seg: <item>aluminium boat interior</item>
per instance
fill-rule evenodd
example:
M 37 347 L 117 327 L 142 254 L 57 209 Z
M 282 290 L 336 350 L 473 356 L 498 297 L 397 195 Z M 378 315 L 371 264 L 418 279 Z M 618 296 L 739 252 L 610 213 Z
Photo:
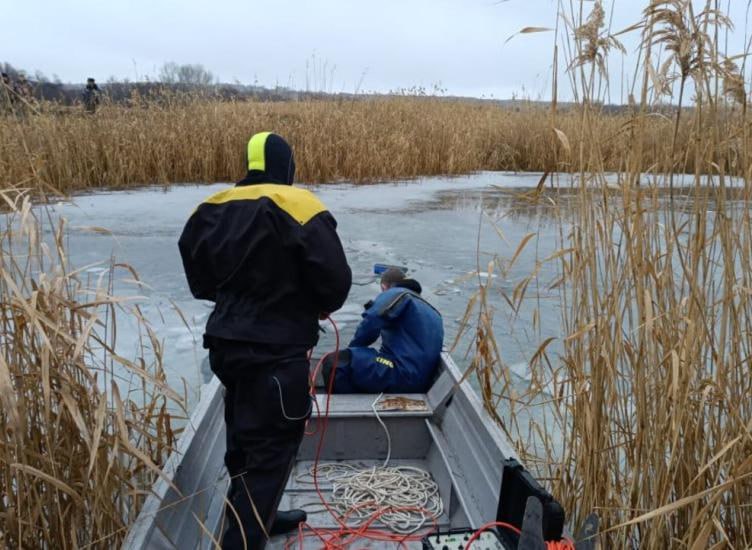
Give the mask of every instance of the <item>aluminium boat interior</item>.
M 335 394 L 330 397 L 328 422 L 321 442 L 319 465 L 334 464 L 360 470 L 383 465 L 388 455 L 390 467 L 416 467 L 429 473 L 441 499 L 438 518 L 427 518 L 418 535 L 438 531 L 446 534 L 454 530 L 473 530 L 499 519 L 507 511 L 520 517 L 525 510 L 525 499 L 520 493 L 519 483 L 501 477 L 510 463 L 523 470 L 513 459 L 516 453 L 448 353 L 443 353 L 440 369 L 431 389 L 426 394 Z M 228 480 L 223 461 L 225 436 L 222 385 L 214 378 L 203 390 L 201 399 L 173 454 L 164 467 L 165 476 L 157 480 L 123 546 L 130 549 L 173 549 L 216 548 L 221 536 Z M 311 470 L 318 452 L 327 397 L 321 390 L 308 427 L 312 434 L 303 440 L 279 509 L 304 508 L 308 513 L 308 524 L 315 530 L 337 530 L 339 526 L 333 515 L 323 506 L 312 481 Z M 460 541 L 456 548 L 469 539 L 467 531 L 450 539 L 437 537 L 427 546 L 415 536 L 400 545 L 395 541 L 399 533 L 390 540 L 361 539 L 353 547 L 364 548 L 449 548 L 445 540 Z M 266 548 L 320 548 L 325 545 L 316 534 L 309 531 L 301 538 L 298 532 L 271 538 Z M 472 548 L 524 548 L 519 539 L 505 537 L 503 529 L 499 529 L 499 543 L 495 537 L 477 541 Z M 330 498 L 333 482 L 319 471 L 319 488 L 324 498 Z M 524 504 L 517 510 L 501 510 L 521 498 Z M 387 527 L 375 522 L 369 527 L 387 531 Z M 586 542 L 576 548 L 587 548 Z

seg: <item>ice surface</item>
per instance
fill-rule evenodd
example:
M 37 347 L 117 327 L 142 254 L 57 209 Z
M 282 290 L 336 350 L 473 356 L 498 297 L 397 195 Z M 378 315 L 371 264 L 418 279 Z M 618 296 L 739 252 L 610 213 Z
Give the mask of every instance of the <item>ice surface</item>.
M 422 283 L 425 297 L 444 314 L 447 346 L 453 342 L 470 297 L 479 280 L 467 273 L 487 272 L 493 254 L 510 257 L 526 233 L 540 231 L 541 239 L 530 243 L 509 274 L 493 279 L 494 288 L 510 292 L 516 282 L 533 270 L 537 258 L 543 259 L 555 251 L 559 229 L 549 224 L 540 210 L 510 201 L 509 188 L 535 187 L 541 175 L 484 172 L 468 176 L 428 178 L 407 182 L 360 186 L 346 185 L 310 186 L 338 220 L 338 231 L 353 271 L 354 284 L 346 305 L 334 315 L 346 345 L 359 322 L 362 305 L 380 291 L 371 269 L 376 262 L 409 266 L 411 275 Z M 201 345 L 203 328 L 212 304 L 194 300 L 187 288 L 176 243 L 187 217 L 202 199 L 228 185 L 186 185 L 100 193 L 76 197 L 73 202 L 58 202 L 52 209 L 69 220 L 69 243 L 72 265 L 83 266 L 113 259 L 135 267 L 143 284 L 135 284 L 126 269 L 118 270 L 116 292 L 143 296 L 142 308 L 164 343 L 169 381 L 180 389 L 184 377 L 195 401 L 198 389 L 210 374 Z M 491 294 L 496 313 L 497 334 L 504 357 L 524 379 L 526 371 L 522 366 L 542 338 L 531 330 L 533 303 L 524 305 L 516 319 L 510 320 L 508 307 L 498 291 Z M 558 336 L 559 318 L 555 307 L 542 307 L 541 336 Z M 125 326 L 119 328 L 118 340 L 125 350 L 134 345 L 135 335 Z M 333 331 L 325 324 L 327 332 L 322 335 L 316 356 L 333 348 Z M 467 342 L 461 344 L 454 356 L 462 364 Z M 103 268 L 101 264 L 90 268 L 88 275 L 95 279 Z M 544 281 L 555 277 L 544 269 L 539 278 Z M 107 228 L 107 233 L 91 228 Z

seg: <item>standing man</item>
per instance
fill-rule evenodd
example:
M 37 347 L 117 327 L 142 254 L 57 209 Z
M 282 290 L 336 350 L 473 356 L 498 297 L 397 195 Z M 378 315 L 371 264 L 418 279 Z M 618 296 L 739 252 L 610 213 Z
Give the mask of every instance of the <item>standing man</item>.
M 33 108 L 33 104 L 35 103 L 33 86 L 24 73 L 19 73 L 15 87 L 14 87 L 16 98 L 20 100 L 19 105 L 23 112 L 29 110 L 29 108 Z
M 100 102 L 100 90 L 94 78 L 87 78 L 87 83 L 82 95 L 82 98 L 85 111 L 89 114 L 95 114 L 97 108 Z
M 307 351 L 318 342 L 319 320 L 342 306 L 351 287 L 351 272 L 336 231 L 335 219 L 311 192 L 292 186 L 295 165 L 291 148 L 282 137 L 266 131 L 253 136 L 248 143 L 248 175 L 234 186 L 209 197 L 191 215 L 178 242 L 190 290 L 196 298 L 216 302 L 207 322 L 203 345 L 209 349 L 211 368 L 225 386 L 225 416 L 227 432 L 226 466 L 232 479 L 228 499 L 233 509 L 226 512 L 227 529 L 221 542 L 224 549 L 247 548 L 254 550 L 265 547 L 267 536 L 295 529 L 306 517 L 304 511 L 276 512 L 311 411 Z
M 15 101 L 15 92 L 10 77 L 7 73 L 3 72 L 1 74 L 0 89 L 0 114 L 12 114 L 14 109 L 13 108 Z

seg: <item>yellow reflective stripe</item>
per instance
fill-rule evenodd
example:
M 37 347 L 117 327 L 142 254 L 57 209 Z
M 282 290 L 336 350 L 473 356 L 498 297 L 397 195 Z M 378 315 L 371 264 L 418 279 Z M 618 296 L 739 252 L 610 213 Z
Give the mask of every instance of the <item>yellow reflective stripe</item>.
M 254 170 L 265 171 L 265 144 L 267 139 L 271 132 L 262 132 L 252 136 L 248 143 L 247 150 L 248 170 Z
M 394 363 L 390 360 L 380 356 L 377 356 L 376 359 L 377 362 L 386 366 L 389 368 L 394 368 Z
M 257 200 L 263 198 L 267 198 L 271 200 L 281 209 L 287 213 L 302 225 L 306 223 L 317 214 L 327 209 L 316 196 L 307 190 L 286 185 L 274 184 L 255 184 L 251 185 L 234 187 L 216 193 L 205 200 L 203 204 L 211 204 L 218 205 L 234 201 L 251 200 Z

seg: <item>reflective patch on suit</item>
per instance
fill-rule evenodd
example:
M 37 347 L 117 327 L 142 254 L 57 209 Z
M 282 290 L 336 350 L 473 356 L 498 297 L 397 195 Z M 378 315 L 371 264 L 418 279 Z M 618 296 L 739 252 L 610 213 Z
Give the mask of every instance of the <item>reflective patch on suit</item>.
M 327 209 L 315 195 L 306 189 L 293 187 L 289 185 L 265 183 L 230 188 L 218 192 L 207 198 L 199 207 L 206 205 L 218 206 L 239 201 L 257 201 L 261 199 L 269 199 L 279 208 L 288 214 L 300 224 L 304 225 L 318 214 Z
M 394 368 L 394 363 L 390 360 L 386 358 L 379 356 L 375 357 L 376 362 L 377 362 L 389 368 Z

